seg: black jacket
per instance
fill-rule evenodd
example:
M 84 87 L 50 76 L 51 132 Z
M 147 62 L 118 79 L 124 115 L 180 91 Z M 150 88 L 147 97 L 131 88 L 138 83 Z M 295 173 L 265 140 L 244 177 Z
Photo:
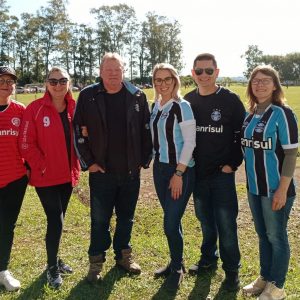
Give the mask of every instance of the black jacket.
M 106 165 L 105 159 L 107 150 L 107 135 L 105 101 L 104 96 L 106 92 L 101 82 L 87 87 L 80 92 L 76 107 L 73 124 L 75 131 L 75 147 L 83 170 L 87 170 L 89 166 L 95 163 L 105 169 Z M 148 104 L 145 94 L 140 90 L 128 82 L 123 82 L 126 89 L 127 123 L 127 141 L 128 167 L 129 173 L 138 171 L 140 167 L 147 168 L 151 160 L 152 154 L 152 147 L 151 134 L 149 126 L 149 122 L 150 116 Z M 82 135 L 82 126 L 87 126 L 88 138 Z

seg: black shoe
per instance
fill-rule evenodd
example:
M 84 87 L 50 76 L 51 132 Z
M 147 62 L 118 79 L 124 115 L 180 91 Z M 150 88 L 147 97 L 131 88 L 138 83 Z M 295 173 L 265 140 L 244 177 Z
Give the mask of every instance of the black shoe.
M 54 265 L 50 267 L 48 265 L 47 270 L 47 279 L 49 286 L 56 289 L 60 287 L 62 284 L 62 279 L 59 270 L 58 265 Z
M 209 271 L 216 270 L 217 268 L 217 261 L 209 262 L 205 262 L 200 260 L 197 264 L 192 265 L 189 269 L 189 274 L 192 275 L 196 275 L 203 271 Z
M 154 277 L 157 278 L 162 277 L 166 277 L 170 275 L 171 271 L 171 268 L 169 263 L 167 266 L 160 268 L 154 272 Z
M 184 276 L 183 270 L 178 271 L 174 270 L 171 270 L 171 272 L 167 278 L 165 282 L 165 288 L 170 291 L 174 291 L 178 289 L 179 288 Z
M 234 271 L 225 271 L 226 276 L 225 279 L 222 284 L 222 288 L 227 291 L 232 292 L 239 290 L 240 287 L 240 283 L 239 276 L 238 272 Z
M 61 275 L 68 275 L 73 273 L 73 269 L 71 267 L 64 263 L 62 259 L 58 259 L 58 268 Z

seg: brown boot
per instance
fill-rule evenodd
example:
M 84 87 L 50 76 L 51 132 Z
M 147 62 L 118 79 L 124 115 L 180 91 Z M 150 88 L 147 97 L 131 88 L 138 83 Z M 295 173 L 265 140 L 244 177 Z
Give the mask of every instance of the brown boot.
M 97 281 L 101 279 L 100 273 L 102 269 L 104 261 L 105 261 L 102 254 L 95 256 L 89 256 L 89 263 L 90 261 L 89 270 L 86 278 L 88 282 L 92 283 L 96 283 Z
M 128 272 L 132 274 L 140 274 L 141 272 L 141 268 L 138 264 L 133 261 L 132 252 L 132 250 L 130 249 L 124 249 L 120 252 L 122 253 L 122 258 L 117 260 L 116 263 L 119 266 Z

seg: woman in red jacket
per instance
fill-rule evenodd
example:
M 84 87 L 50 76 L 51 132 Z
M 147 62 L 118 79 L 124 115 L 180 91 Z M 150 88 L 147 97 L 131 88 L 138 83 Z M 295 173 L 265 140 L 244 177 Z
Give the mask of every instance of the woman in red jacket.
M 15 225 L 21 208 L 28 180 L 24 163 L 19 152 L 17 139 L 19 134 L 20 125 L 25 108 L 23 104 L 11 99 L 11 95 L 15 93 L 15 86 L 17 77 L 14 70 L 8 67 L 0 66 L 0 285 L 2 285 L 9 291 L 13 291 L 20 288 L 20 282 L 14 278 L 7 268 L 8 268 L 13 241 Z
M 70 78 L 68 73 L 64 69 L 57 67 L 53 67 L 49 72 L 46 82 L 46 92 L 43 97 L 34 101 L 27 107 L 23 118 L 19 143 L 21 153 L 31 168 L 31 175 L 29 183 L 35 187 L 47 217 L 46 249 L 47 251 L 47 279 L 50 286 L 56 288 L 60 287 L 62 283 L 61 274 L 67 274 L 72 273 L 72 269 L 57 257 L 62 233 L 64 218 L 73 187 L 77 182 L 79 178 L 79 163 L 76 157 L 73 145 L 73 140 L 72 121 L 75 108 L 75 101 L 70 90 Z

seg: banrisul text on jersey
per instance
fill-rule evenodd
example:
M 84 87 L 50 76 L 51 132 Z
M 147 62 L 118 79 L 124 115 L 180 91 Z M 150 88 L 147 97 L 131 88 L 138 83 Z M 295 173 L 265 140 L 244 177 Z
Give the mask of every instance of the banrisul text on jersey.
M 278 188 L 284 155 L 284 149 L 291 149 L 297 147 L 298 143 L 297 119 L 289 107 L 283 106 L 270 105 L 262 115 L 248 114 L 245 119 L 242 127 L 241 144 L 243 148 L 247 172 L 247 184 L 250 193 L 257 195 L 269 196 Z M 292 181 L 288 191 L 288 196 L 295 195 L 295 189 L 293 181 Z

